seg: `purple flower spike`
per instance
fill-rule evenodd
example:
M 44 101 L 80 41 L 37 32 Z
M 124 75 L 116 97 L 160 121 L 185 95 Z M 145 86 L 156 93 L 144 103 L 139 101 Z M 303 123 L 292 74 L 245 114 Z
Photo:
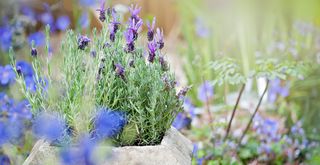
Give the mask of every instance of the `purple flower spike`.
M 115 11 L 113 9 L 112 11 L 112 15 L 113 21 L 111 22 L 109 26 L 110 32 L 110 39 L 113 43 L 115 40 L 115 36 L 117 32 L 119 29 L 120 22 L 117 21 L 117 16 Z
M 141 7 L 137 7 L 139 6 L 137 5 L 134 6 L 133 3 L 130 8 L 129 6 L 129 10 L 131 14 L 131 19 L 135 21 L 136 22 L 138 22 L 140 19 L 139 14 L 141 10 Z
M 134 35 L 132 31 L 133 30 L 128 29 L 130 30 L 128 30 L 124 33 L 126 40 L 127 47 L 126 50 L 128 52 L 133 52 L 135 48 L 134 43 Z
M 125 70 L 123 66 L 119 63 L 117 64 L 115 64 L 115 71 L 117 75 L 118 76 L 120 76 L 123 80 L 124 78 Z
M 106 15 L 105 10 L 106 12 L 105 5 L 105 1 L 103 1 L 100 6 L 100 9 L 95 10 L 98 11 L 99 11 L 99 18 L 101 22 L 104 22 L 106 19 Z
M 164 58 L 164 56 L 160 55 L 159 57 L 159 61 L 161 66 L 164 71 L 168 70 L 169 66 L 168 68 L 168 63 L 167 62 Z
M 128 30 L 131 30 L 132 31 L 134 40 L 137 40 L 138 36 L 138 32 L 143 23 L 142 19 L 137 22 L 134 20 L 133 20 L 130 22 Z
M 164 37 L 163 30 L 160 30 L 158 27 L 157 29 L 157 40 L 159 41 L 157 41 L 159 48 L 159 49 L 163 49 L 164 45 Z
M 152 41 L 154 38 L 154 31 L 156 20 L 155 16 L 153 19 L 152 25 L 151 23 L 151 26 L 149 22 L 147 22 L 148 31 L 147 35 L 148 39 L 148 41 Z
M 177 96 L 179 99 L 183 99 L 186 95 L 187 93 L 190 89 L 190 87 L 183 87 L 179 92 L 177 95 Z
M 91 40 L 86 36 L 80 36 L 78 39 L 78 48 L 82 50 L 84 50 L 87 45 L 88 47 L 88 44 Z
M 33 57 L 37 57 L 37 56 L 38 52 L 37 54 L 37 49 L 35 48 L 31 48 L 31 56 Z
M 156 55 L 157 47 L 157 43 L 154 41 L 150 42 L 149 41 L 148 46 L 149 52 L 148 61 L 152 63 L 153 63 Z

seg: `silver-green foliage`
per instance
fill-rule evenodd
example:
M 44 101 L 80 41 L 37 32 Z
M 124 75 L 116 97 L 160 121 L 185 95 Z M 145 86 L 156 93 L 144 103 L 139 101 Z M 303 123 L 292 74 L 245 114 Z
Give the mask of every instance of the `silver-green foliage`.
M 159 61 L 159 56 L 161 53 L 158 49 L 156 60 L 152 63 L 148 62 L 144 56 L 145 50 L 136 46 L 134 53 L 129 53 L 124 50 L 125 43 L 122 30 L 116 34 L 116 39 L 113 43 L 108 41 L 108 30 L 105 26 L 98 36 L 95 29 L 88 47 L 84 50 L 78 49 L 78 45 L 77 40 L 79 36 L 72 31 L 68 31 L 65 38 L 62 43 L 61 52 L 57 55 L 53 55 L 51 60 L 47 59 L 47 67 L 43 67 L 46 62 L 38 57 L 34 59 L 33 64 L 37 79 L 42 79 L 39 77 L 46 77 L 49 81 L 49 88 L 46 93 L 44 90 L 39 90 L 35 93 L 28 91 L 22 77 L 18 77 L 19 84 L 23 87 L 22 90 L 32 106 L 33 113 L 36 114 L 41 111 L 56 111 L 63 115 L 69 125 L 74 131 L 75 136 L 92 131 L 92 121 L 97 109 L 104 107 L 116 111 L 123 111 L 126 115 L 127 123 L 121 134 L 114 138 L 118 145 L 151 145 L 160 143 L 164 134 L 170 127 L 177 113 L 181 111 L 182 107 L 182 100 L 177 97 L 174 85 L 175 80 L 173 74 L 162 66 Z M 115 71 L 115 64 L 121 64 L 125 70 L 124 77 L 119 76 Z M 63 61 L 53 68 L 51 61 L 62 55 Z M 90 55 L 91 50 L 96 52 L 96 58 Z M 38 87 L 42 88 L 41 81 L 36 81 Z M 133 66 L 129 66 L 130 61 L 134 60 Z M 111 43 L 108 47 L 103 45 L 107 42 Z

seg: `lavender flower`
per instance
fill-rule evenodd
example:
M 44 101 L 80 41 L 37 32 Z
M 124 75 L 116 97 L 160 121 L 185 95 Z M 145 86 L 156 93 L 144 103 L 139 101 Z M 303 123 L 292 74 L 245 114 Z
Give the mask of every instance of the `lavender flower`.
M 119 111 L 111 111 L 113 110 L 103 108 L 103 109 L 100 110 L 95 118 L 95 124 L 94 128 L 95 130 L 94 135 L 99 139 L 109 138 L 119 134 L 123 127 L 125 126 L 126 122 L 125 114 Z
M 141 7 L 138 7 L 138 5 L 134 6 L 133 3 L 130 8 L 129 6 L 129 10 L 131 14 L 131 20 L 134 20 L 135 22 L 139 22 L 140 20 L 139 14 L 141 10 Z
M 11 165 L 11 163 L 10 158 L 6 155 L 0 155 L 0 164 L 3 165 Z
M 37 57 L 38 53 L 36 48 L 31 48 L 31 56 L 33 57 Z
M 164 45 L 164 37 L 163 30 L 160 30 L 158 27 L 157 30 L 157 43 L 160 50 L 163 49 Z
M 89 16 L 88 12 L 83 12 L 79 19 L 79 23 L 81 27 L 85 29 L 85 28 L 89 27 L 90 23 L 89 20 Z
M 196 33 L 199 37 L 203 38 L 207 38 L 208 37 L 210 33 L 209 29 L 205 26 L 203 20 L 201 18 L 197 18 L 195 22 Z
M 42 113 L 38 115 L 33 123 L 33 133 L 39 138 L 43 138 L 47 140 L 52 141 L 60 139 L 64 136 L 66 128 L 66 125 L 64 121 L 56 114 L 54 114 Z
M 0 87 L 1 85 L 4 86 L 8 85 L 14 82 L 15 78 L 15 74 L 13 68 L 9 65 L 5 65 L 7 66 L 2 67 L 4 66 L 0 66 Z
M 110 37 L 109 37 L 112 42 L 116 41 L 115 40 L 115 36 L 116 34 L 119 29 L 120 22 L 117 21 L 117 16 L 115 11 L 113 9 L 112 11 L 112 15 L 113 21 L 110 23 L 109 27 L 110 31 Z
M 178 92 L 177 96 L 178 98 L 183 99 L 186 95 L 187 93 L 190 89 L 190 87 L 184 87 Z
M 149 62 L 153 63 L 156 55 L 157 47 L 157 43 L 154 41 L 152 41 L 148 43 L 149 54 L 148 59 Z
M 80 5 L 85 7 L 94 5 L 97 1 L 98 0 L 79 0 L 79 3 Z
M 123 66 L 119 63 L 117 64 L 115 64 L 114 68 L 115 66 L 115 69 L 116 75 L 122 77 L 120 78 L 124 79 L 125 70 Z
M 101 22 L 104 22 L 106 20 L 106 16 L 105 13 L 106 15 L 105 10 L 106 12 L 105 5 L 105 1 L 103 1 L 100 6 L 100 9 L 95 10 L 98 11 L 99 11 L 99 18 Z
M 150 42 L 154 39 L 154 31 L 156 20 L 156 19 L 154 16 L 151 26 L 149 22 L 147 22 L 148 31 L 147 35 L 149 43 Z
M 78 48 L 82 50 L 84 50 L 87 45 L 88 47 L 88 45 L 91 40 L 86 36 L 79 36 L 78 39 Z
M 164 56 L 160 55 L 159 58 L 159 62 L 163 70 L 166 71 L 169 69 L 168 63 L 167 62 L 164 58 Z
M 124 34 L 124 35 L 126 39 L 126 44 L 127 46 L 126 51 L 129 52 L 133 52 L 135 49 L 134 40 L 134 36 L 132 31 L 131 30 L 127 30 Z
M 214 91 L 213 87 L 209 81 L 205 81 L 204 83 L 199 86 L 198 91 L 198 99 L 203 102 L 204 102 L 204 103 L 209 101 L 213 96 L 214 95 Z
M 95 50 L 92 50 L 90 53 L 91 57 L 95 58 L 97 54 Z
M 128 30 L 131 30 L 133 34 L 133 39 L 136 40 L 137 40 L 138 36 L 138 32 L 143 23 L 142 19 L 141 19 L 137 22 L 133 19 L 130 23 L 129 21 L 129 25 Z
M 61 16 L 57 18 L 56 23 L 57 30 L 58 29 L 62 31 L 65 31 L 69 26 L 70 25 L 70 21 L 69 17 L 65 15 L 66 16 Z

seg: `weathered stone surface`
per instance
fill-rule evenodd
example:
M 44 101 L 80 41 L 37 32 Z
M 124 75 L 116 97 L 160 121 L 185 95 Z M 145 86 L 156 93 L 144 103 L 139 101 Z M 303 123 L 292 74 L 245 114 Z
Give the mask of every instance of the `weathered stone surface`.
M 160 145 L 154 146 L 132 146 L 112 148 L 112 159 L 110 159 L 106 162 L 101 164 L 108 165 L 187 165 L 191 164 L 192 152 L 192 145 L 191 141 L 186 138 L 174 128 L 170 128 L 172 129 L 168 130 Z M 35 145 L 30 155 L 25 162 L 24 165 L 34 165 L 51 164 L 48 162 L 55 162 L 55 164 L 59 164 L 58 161 L 58 147 L 50 146 L 50 144 L 40 139 Z M 106 146 L 101 146 L 101 148 L 109 148 Z

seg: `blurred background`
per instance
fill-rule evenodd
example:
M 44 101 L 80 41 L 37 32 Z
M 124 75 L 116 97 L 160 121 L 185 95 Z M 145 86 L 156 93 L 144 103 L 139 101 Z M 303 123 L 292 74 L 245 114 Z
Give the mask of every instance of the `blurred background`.
M 257 61 L 271 59 L 278 61 L 303 61 L 311 64 L 311 69 L 307 76 L 296 78 L 289 78 L 285 81 L 274 82 L 262 104 L 259 114 L 263 118 L 277 123 L 276 133 L 285 136 L 297 123 L 304 131 L 303 136 L 310 141 L 320 141 L 320 126 L 319 122 L 320 94 L 320 0 L 171 0 L 108 0 L 105 5 L 113 6 L 124 20 L 129 14 L 128 5 L 137 4 L 142 7 L 140 16 L 145 20 L 152 20 L 153 16 L 157 18 L 157 27 L 162 27 L 165 32 L 165 51 L 172 70 L 176 73 L 177 81 L 179 86 L 192 86 L 185 104 L 185 112 L 179 115 L 174 125 L 190 138 L 199 149 L 195 156 L 194 164 L 208 164 L 223 159 L 223 152 L 212 148 L 218 148 L 214 139 L 225 134 L 225 127 L 230 117 L 232 109 L 241 86 L 226 84 L 219 86 L 211 84 L 207 85 L 206 82 L 211 82 L 218 76 L 211 67 L 212 62 L 222 59 L 231 59 L 239 64 L 237 71 L 248 77 L 251 71 L 258 67 Z M 93 28 L 101 29 L 102 25 L 97 11 L 101 3 L 101 0 L 11 0 L 0 2 L 0 37 L 0 65 L 5 66 L 9 64 L 8 50 L 11 45 L 19 56 L 16 58 L 30 61 L 29 52 L 31 40 L 35 40 L 36 47 L 44 47 L 45 43 L 44 29 L 48 23 L 51 28 L 50 34 L 51 38 L 49 50 L 53 56 L 59 56 L 60 42 L 66 30 L 70 28 L 79 33 L 90 33 Z M 258 79 L 248 79 L 244 93 L 231 129 L 232 135 L 236 138 L 247 122 L 265 86 L 265 82 Z M 246 163 L 253 162 L 264 153 L 247 150 L 237 151 L 235 159 Z M 311 152 L 316 155 L 299 157 L 305 150 L 298 147 L 292 148 L 288 147 L 287 156 L 299 149 L 298 160 L 307 158 L 313 163 L 319 163 L 319 150 Z M 0 90 L 7 93 L 16 99 L 21 99 L 15 86 L 1 83 Z M 280 159 L 269 153 L 266 158 L 285 162 L 292 158 Z M 279 153 L 280 148 L 270 147 L 270 152 Z M 258 140 L 257 149 L 263 149 L 262 142 Z M 201 96 L 204 92 L 207 96 L 204 100 Z M 143 31 L 148 30 L 145 25 Z M 293 157 L 291 163 L 297 159 Z

